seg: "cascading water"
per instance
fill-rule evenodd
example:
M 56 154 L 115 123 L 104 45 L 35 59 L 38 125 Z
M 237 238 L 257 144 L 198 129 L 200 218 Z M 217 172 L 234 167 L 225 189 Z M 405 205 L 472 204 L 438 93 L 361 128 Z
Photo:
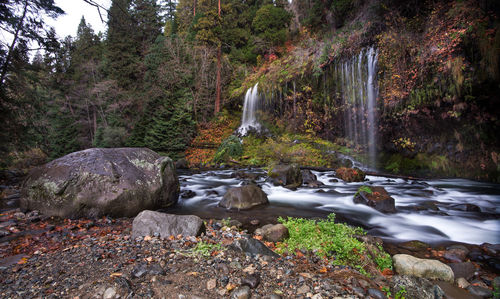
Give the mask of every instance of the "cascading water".
M 238 133 L 242 136 L 247 135 L 249 131 L 253 130 L 260 131 L 260 124 L 257 120 L 256 116 L 256 112 L 259 107 L 258 82 L 256 85 L 248 89 L 245 96 L 244 103 L 242 119 L 241 125 L 238 129 Z
M 373 47 L 366 50 L 362 50 L 359 55 L 336 66 L 335 74 L 345 109 L 344 112 L 344 119 L 345 137 L 351 141 L 363 147 L 367 151 L 368 163 L 371 167 L 376 167 L 377 125 L 377 107 L 376 103 L 378 96 L 378 85 L 376 81 L 376 77 L 378 53 Z

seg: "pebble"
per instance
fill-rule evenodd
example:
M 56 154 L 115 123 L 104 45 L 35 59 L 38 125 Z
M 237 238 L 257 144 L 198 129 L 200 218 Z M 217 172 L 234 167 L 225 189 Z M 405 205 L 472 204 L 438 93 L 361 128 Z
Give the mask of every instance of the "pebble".
M 231 294 L 231 299 L 249 299 L 251 295 L 250 287 L 246 286 L 242 286 L 235 289 L 234 290 Z
M 456 285 L 461 288 L 466 289 L 470 286 L 470 284 L 465 278 L 461 277 L 460 276 L 457 280 L 456 278 Z
M 254 275 L 248 275 L 242 279 L 242 285 L 246 285 L 253 289 L 254 289 L 258 286 L 260 282 L 260 277 L 256 274 L 252 274 Z
M 370 296 L 375 299 L 387 299 L 386 295 L 379 290 L 371 288 L 369 289 L 368 290 L 368 296 Z
M 305 294 L 310 291 L 310 287 L 306 285 L 303 285 L 297 289 L 297 294 Z
M 103 299 L 111 299 L 115 298 L 116 294 L 117 294 L 115 288 L 111 287 L 110 287 L 106 289 L 103 295 Z
M 209 281 L 208 279 L 206 286 L 207 284 L 207 290 L 211 290 L 215 288 L 217 284 L 217 283 L 216 279 L 210 279 Z

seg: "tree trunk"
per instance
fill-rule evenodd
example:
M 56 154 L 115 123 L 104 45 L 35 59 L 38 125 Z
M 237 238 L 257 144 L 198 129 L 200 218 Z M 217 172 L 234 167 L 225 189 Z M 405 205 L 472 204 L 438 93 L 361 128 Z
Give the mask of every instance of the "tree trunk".
M 0 84 L 3 84 L 5 78 L 7 74 L 8 68 L 12 54 L 18 39 L 24 23 L 24 20 L 26 16 L 28 5 L 28 0 L 25 0 L 25 2 L 23 10 L 23 14 L 16 29 L 12 42 L 8 50 L 7 56 L 2 67 L 0 79 Z
M 215 114 L 217 114 L 220 110 L 220 106 L 221 86 L 221 45 L 220 43 L 218 47 L 217 58 L 217 72 L 216 91 L 215 110 Z M 218 14 L 220 20 L 221 12 L 221 7 L 220 0 L 218 0 Z

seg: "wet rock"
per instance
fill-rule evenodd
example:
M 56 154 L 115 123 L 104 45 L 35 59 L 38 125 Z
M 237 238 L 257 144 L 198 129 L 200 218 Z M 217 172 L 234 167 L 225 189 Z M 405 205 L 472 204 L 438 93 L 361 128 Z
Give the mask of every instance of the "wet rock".
M 416 276 L 424 278 L 442 280 L 450 282 L 454 282 L 454 275 L 452 269 L 447 265 L 440 262 L 436 260 L 425 259 L 421 259 L 405 254 L 398 254 L 393 256 L 394 267 L 397 273 L 404 275 Z
M 435 283 L 441 288 L 445 295 L 444 298 L 455 299 L 478 299 L 480 298 L 476 296 L 471 294 L 465 290 L 461 288 L 455 286 L 447 282 L 439 281 Z
M 264 240 L 272 242 L 279 242 L 289 237 L 289 232 L 287 228 L 282 224 L 277 224 L 275 225 L 269 224 L 260 228 L 255 231 L 255 234 L 263 236 Z
M 235 178 L 247 180 L 254 181 L 258 180 L 262 175 L 263 174 L 255 173 L 251 173 L 240 170 L 235 172 L 234 171 L 231 175 L 231 178 Z
M 489 298 L 493 296 L 493 292 L 490 290 L 484 287 L 471 285 L 467 289 L 470 293 L 481 298 Z
M 317 180 L 317 176 L 311 172 L 312 171 L 305 169 L 307 170 L 301 170 L 302 177 L 303 181 L 304 184 L 308 184 L 312 182 L 316 182 Z
M 189 167 L 187 160 L 183 158 L 180 159 L 175 162 L 175 165 L 176 169 L 188 169 Z
M 230 246 L 232 248 L 238 250 L 254 256 L 258 254 L 263 255 L 274 257 L 278 257 L 280 256 L 271 250 L 261 242 L 260 241 L 253 238 L 247 238 L 249 239 L 244 238 L 246 239 L 239 239 L 234 241 Z
M 365 174 L 363 171 L 358 168 L 345 168 L 344 167 L 336 169 L 336 176 L 346 182 L 361 182 L 365 180 Z
M 134 220 L 132 226 L 132 238 L 136 239 L 137 237 L 153 236 L 157 235 L 162 238 L 167 238 L 172 235 L 176 236 L 180 234 L 184 236 L 197 236 L 206 230 L 202 219 L 197 216 L 191 215 L 174 215 L 151 211 L 142 211 Z
M 260 276 L 256 274 L 251 274 L 253 275 L 248 275 L 243 278 L 242 281 L 242 285 L 246 285 L 253 289 L 254 289 L 259 285 L 260 281 Z
M 231 294 L 230 298 L 233 299 L 249 299 L 251 295 L 251 292 L 250 287 L 246 286 L 243 286 L 236 288 Z
M 451 245 L 453 246 L 449 246 L 443 254 L 443 257 L 455 263 L 464 261 L 469 252 L 469 251 L 465 246 L 461 245 Z
M 471 204 L 456 204 L 458 205 L 453 205 L 449 207 L 455 210 L 470 212 L 481 212 L 481 210 L 478 206 Z
M 396 212 L 395 205 L 395 200 L 387 192 L 383 187 L 374 187 L 365 185 L 365 186 L 360 187 L 354 197 L 353 202 L 357 204 L 364 204 L 384 213 L 392 213 Z
M 452 269 L 455 278 L 459 278 L 461 277 L 467 279 L 473 278 L 474 274 L 475 270 L 476 270 L 474 266 L 471 262 L 463 262 L 461 263 L 452 263 L 447 265 Z
M 180 197 L 183 199 L 188 199 L 192 198 L 196 196 L 196 192 L 195 192 L 191 190 L 185 190 L 181 192 Z
M 36 209 L 46 215 L 67 218 L 83 217 L 94 218 L 106 215 L 117 217 L 133 217 L 142 210 L 166 208 L 176 203 L 179 195 L 179 182 L 172 160 L 167 157 L 162 157 L 156 153 L 146 148 L 92 148 L 67 155 L 32 170 L 23 185 L 21 203 L 22 210 L 32 210 Z
M 416 240 L 412 240 L 414 241 L 409 241 L 398 244 L 398 247 L 409 250 L 410 251 L 416 252 L 420 251 L 425 250 L 430 247 L 430 245 L 426 243 Z
M 262 191 L 260 187 L 253 185 L 246 185 L 246 186 L 230 188 L 226 193 L 223 198 L 218 205 L 227 209 L 234 209 L 243 210 L 252 208 L 256 206 L 268 204 L 269 202 L 266 193 Z
M 405 275 L 395 275 L 392 279 L 390 284 L 391 288 L 395 293 L 401 289 L 405 289 L 406 293 L 405 297 L 408 298 L 431 299 L 439 299 L 443 298 L 444 294 L 443 290 L 437 285 L 432 283 L 426 279 L 418 277 L 414 277 Z
M 303 181 L 302 174 L 298 165 L 294 164 L 289 165 L 276 165 L 269 170 L 269 175 L 275 185 L 279 185 L 284 186 L 288 188 L 296 188 L 301 186 Z
M 387 299 L 386 295 L 378 289 L 377 289 L 372 288 L 368 289 L 368 296 L 369 296 L 375 299 Z

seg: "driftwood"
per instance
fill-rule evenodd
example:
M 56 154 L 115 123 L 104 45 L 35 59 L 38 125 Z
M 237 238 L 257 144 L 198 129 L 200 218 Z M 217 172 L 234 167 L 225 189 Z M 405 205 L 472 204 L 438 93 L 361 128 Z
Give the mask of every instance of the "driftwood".
M 381 177 L 394 178 L 402 179 L 415 180 L 425 180 L 424 178 L 420 178 L 409 176 L 384 173 L 369 171 L 365 171 L 365 174 L 368 175 Z M 324 172 L 327 171 L 333 171 L 337 170 L 333 168 L 322 167 L 302 166 L 301 165 L 300 169 L 305 170 L 311 170 Z

